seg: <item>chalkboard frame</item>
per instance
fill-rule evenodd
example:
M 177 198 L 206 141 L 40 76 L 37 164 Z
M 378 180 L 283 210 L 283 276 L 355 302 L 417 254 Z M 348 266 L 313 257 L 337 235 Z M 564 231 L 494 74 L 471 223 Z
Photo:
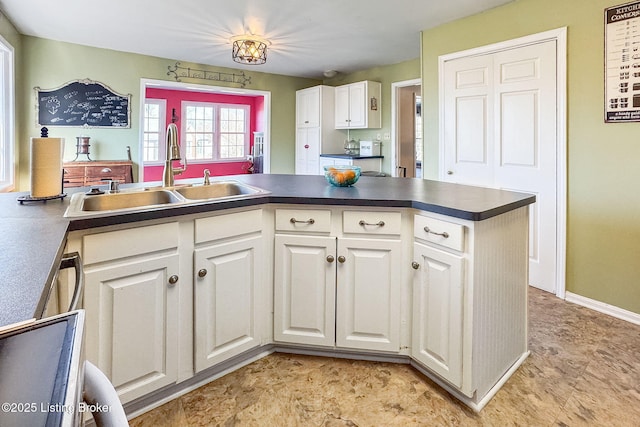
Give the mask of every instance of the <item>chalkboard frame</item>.
M 69 127 L 92 128 L 131 128 L 131 102 L 132 94 L 122 94 L 115 91 L 102 82 L 87 79 L 72 80 L 52 89 L 42 89 L 39 87 L 34 87 L 36 99 L 35 107 L 36 109 L 36 126 L 52 126 Z M 51 120 L 43 120 L 40 113 L 41 111 L 46 109 L 46 101 L 42 98 L 50 93 L 61 92 L 62 96 L 70 94 L 79 84 L 90 85 L 97 85 L 107 92 L 109 97 L 114 97 L 121 98 L 122 102 L 126 99 L 126 122 L 121 119 L 117 121 L 112 121 L 110 125 L 92 125 L 87 122 L 88 114 L 84 117 L 80 117 L 80 121 L 75 121 L 72 123 L 66 122 L 59 118 L 55 121 Z M 63 89 L 68 89 L 67 94 Z M 104 102 L 104 98 L 100 101 Z

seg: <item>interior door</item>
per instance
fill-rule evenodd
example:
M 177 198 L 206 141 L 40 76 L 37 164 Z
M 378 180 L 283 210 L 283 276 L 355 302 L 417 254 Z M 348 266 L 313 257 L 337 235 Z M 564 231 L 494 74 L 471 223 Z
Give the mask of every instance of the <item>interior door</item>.
M 530 209 L 530 251 L 529 284 L 550 292 L 556 292 L 556 228 L 557 222 L 556 181 L 557 133 L 556 110 L 557 95 L 556 68 L 556 41 L 547 41 L 480 56 L 456 59 L 445 63 L 444 125 L 444 180 L 468 184 L 486 186 L 535 194 L 538 200 Z
M 411 178 L 416 177 L 416 97 L 420 92 L 420 85 L 414 86 L 400 87 L 398 91 L 398 176 Z

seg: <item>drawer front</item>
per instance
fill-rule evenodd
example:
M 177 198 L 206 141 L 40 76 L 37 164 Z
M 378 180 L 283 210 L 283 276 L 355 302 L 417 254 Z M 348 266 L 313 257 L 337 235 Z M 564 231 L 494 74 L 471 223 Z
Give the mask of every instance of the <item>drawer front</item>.
M 95 178 L 102 179 L 110 179 L 115 176 L 122 177 L 126 176 L 127 170 L 125 169 L 129 166 L 119 165 L 105 165 L 101 166 L 86 166 L 86 173 L 87 179 L 91 179 Z
M 77 167 L 73 167 L 65 166 L 63 169 L 63 174 L 65 178 L 83 178 L 85 174 L 85 167 L 83 166 Z
M 318 209 L 276 209 L 275 217 L 276 227 L 276 231 L 301 232 L 312 232 L 329 233 L 331 230 L 331 211 Z
M 343 211 L 343 233 L 350 233 L 388 235 L 400 235 L 401 231 L 401 212 L 355 211 Z
M 464 251 L 464 239 L 465 227 L 462 225 L 436 219 L 419 215 L 414 216 L 414 237 L 420 239 L 462 252 Z
M 179 227 L 177 222 L 162 224 L 87 235 L 83 237 L 83 262 L 87 265 L 94 263 L 130 257 L 163 250 L 177 248 L 179 240 Z
M 195 243 L 197 244 L 209 241 L 213 241 L 243 234 L 248 234 L 262 231 L 262 209 L 257 209 L 249 211 L 219 215 L 206 218 L 196 219 L 195 224 Z

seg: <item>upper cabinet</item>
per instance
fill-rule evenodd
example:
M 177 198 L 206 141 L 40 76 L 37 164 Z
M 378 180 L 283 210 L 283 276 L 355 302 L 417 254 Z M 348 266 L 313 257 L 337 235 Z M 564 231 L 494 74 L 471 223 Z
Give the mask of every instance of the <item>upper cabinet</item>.
M 340 131 L 336 130 L 334 123 L 334 87 L 322 85 L 296 91 L 296 133 L 295 174 L 320 174 L 319 155 L 325 153 L 337 153 L 343 150 L 342 135 Z
M 296 91 L 296 127 L 300 128 L 307 127 L 316 127 L 320 126 L 321 118 L 321 109 L 323 98 L 327 98 L 322 96 L 323 89 L 322 85 L 310 88 Z M 329 97 L 333 97 L 330 94 Z
M 335 92 L 335 125 L 336 129 L 350 129 L 381 128 L 381 82 L 363 81 L 336 87 Z

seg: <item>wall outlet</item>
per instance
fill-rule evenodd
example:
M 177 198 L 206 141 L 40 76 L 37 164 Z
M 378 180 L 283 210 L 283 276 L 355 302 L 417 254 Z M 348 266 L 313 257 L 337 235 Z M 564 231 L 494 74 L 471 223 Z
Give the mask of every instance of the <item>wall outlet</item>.
M 390 133 L 384 133 L 384 139 L 385 141 L 389 141 L 390 139 Z
M 382 134 L 378 133 L 376 135 L 376 140 L 379 141 L 381 140 L 381 135 Z

